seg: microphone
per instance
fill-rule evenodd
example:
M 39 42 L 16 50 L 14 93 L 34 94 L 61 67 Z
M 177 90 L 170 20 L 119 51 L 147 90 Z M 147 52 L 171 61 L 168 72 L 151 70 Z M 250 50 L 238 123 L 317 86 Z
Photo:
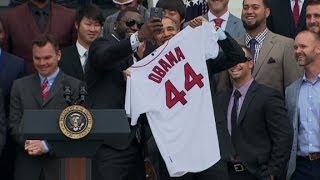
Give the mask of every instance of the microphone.
M 79 86 L 79 98 L 80 100 L 79 104 L 81 104 L 85 102 L 85 96 L 87 95 L 86 84 L 85 82 L 81 82 Z
M 69 105 L 73 104 L 72 103 L 71 98 L 72 94 L 71 87 L 70 83 L 66 81 L 63 82 L 64 88 L 64 92 L 63 97 L 64 95 L 65 100 L 68 104 Z

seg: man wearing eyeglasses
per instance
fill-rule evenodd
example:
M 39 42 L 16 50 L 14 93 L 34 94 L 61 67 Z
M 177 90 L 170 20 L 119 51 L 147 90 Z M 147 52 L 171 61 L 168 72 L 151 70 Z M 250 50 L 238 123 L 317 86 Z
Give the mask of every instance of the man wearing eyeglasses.
M 115 32 L 104 37 L 96 39 L 91 45 L 89 49 L 89 69 L 86 75 L 86 80 L 88 88 L 87 105 L 93 109 L 124 109 L 124 105 L 126 86 L 122 71 L 131 66 L 135 60 L 133 55 L 137 50 L 140 43 L 148 39 L 152 39 L 155 33 L 162 30 L 162 26 L 161 19 L 157 18 L 152 18 L 143 24 L 143 17 L 138 10 L 132 9 L 120 11 L 114 24 Z M 93 178 L 99 180 L 138 180 L 145 179 L 144 169 L 139 144 L 139 136 L 135 136 L 137 127 L 132 127 L 131 133 L 126 140 L 118 140 L 114 145 L 102 145 L 93 159 Z
M 104 37 L 108 35 L 106 34 L 110 34 L 115 32 L 115 23 L 120 11 L 130 9 L 135 9 L 139 11 L 139 13 L 144 17 L 142 18 L 146 20 L 150 17 L 150 13 L 148 9 L 141 5 L 143 1 L 144 0 L 113 0 L 116 6 L 119 11 L 118 11 L 111 15 L 106 18 L 104 24 L 103 31 L 103 35 Z

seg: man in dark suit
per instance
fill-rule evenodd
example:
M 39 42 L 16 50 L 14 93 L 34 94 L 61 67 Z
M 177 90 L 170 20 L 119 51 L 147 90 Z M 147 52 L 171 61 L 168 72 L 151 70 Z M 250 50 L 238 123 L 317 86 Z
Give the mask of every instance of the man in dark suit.
M 62 70 L 62 71 L 71 76 L 83 81 L 84 80 L 85 72 L 88 56 L 88 51 L 91 43 L 101 35 L 103 24 L 104 19 L 102 10 L 96 5 L 90 4 L 91 5 L 84 6 L 79 9 L 76 14 L 76 18 L 75 27 L 78 32 L 77 36 L 78 36 L 76 44 L 63 49 L 62 52 L 62 57 L 59 66 Z
M 6 129 L 5 116 L 4 105 L 4 101 L 1 91 L 1 87 L 0 89 L 0 158 L 2 155 L 2 150 L 4 149 L 6 138 Z
M 318 0 L 309 0 L 307 4 L 306 13 L 306 21 L 307 29 L 316 33 L 319 35 L 320 35 L 320 17 L 319 19 L 320 13 L 320 1 Z
M 47 0 L 28 0 L 30 1 L 11 9 L 7 11 L 1 15 L 2 22 L 5 28 L 6 36 L 4 43 L 4 49 L 13 54 L 22 58 L 26 61 L 27 69 L 28 74 L 35 72 L 32 59 L 32 50 L 30 45 L 33 39 L 40 34 L 44 33 L 51 34 L 58 40 L 59 44 L 62 48 L 70 45 L 75 42 L 76 36 L 76 31 L 74 26 L 75 18 L 75 11 L 56 4 Z
M 88 89 L 87 106 L 93 109 L 124 109 L 125 91 L 125 83 L 122 71 L 131 66 L 136 59 L 133 55 L 134 51 L 138 48 L 140 42 L 153 38 L 153 34 L 162 30 L 162 24 L 160 18 L 152 18 L 141 26 L 143 19 L 138 10 L 126 10 L 120 12 L 115 23 L 115 34 L 110 34 L 102 38 L 95 40 L 91 45 L 89 51 L 89 62 L 90 66 L 86 78 Z M 135 127 L 133 127 L 128 139 L 124 141 L 119 141 L 115 144 L 109 145 L 102 145 L 93 159 L 93 165 L 98 168 L 93 168 L 93 175 L 96 179 L 105 180 L 144 179 L 142 159 L 139 149 L 138 143 L 135 137 L 136 133 Z M 138 166 L 137 161 L 142 162 Z
M 50 144 L 44 140 L 28 140 L 24 139 L 21 129 L 23 111 L 29 109 L 62 109 L 69 106 L 63 97 L 64 88 L 63 84 L 70 84 L 73 96 L 79 94 L 76 92 L 80 85 L 80 81 L 65 74 L 58 68 L 58 61 L 60 60 L 61 54 L 57 41 L 51 35 L 41 35 L 33 41 L 32 45 L 33 59 L 35 68 L 38 72 L 15 81 L 12 88 L 10 103 L 9 127 L 15 140 L 18 145 L 17 150 L 17 154 L 15 168 L 15 180 L 36 180 L 40 179 L 51 180 L 55 180 L 59 179 L 59 173 L 60 161 L 49 153 L 50 151 Z
M 228 72 L 233 81 L 233 89 L 218 95 L 215 99 L 214 104 L 217 127 L 224 138 L 225 142 L 223 142 L 226 146 L 230 146 L 230 140 L 234 150 L 233 152 L 231 147 L 229 152 L 225 152 L 225 156 L 229 158 L 228 166 L 229 172 L 229 176 L 231 180 L 242 180 L 272 179 L 281 175 L 287 164 L 290 154 L 292 142 L 292 127 L 287 117 L 284 100 L 279 91 L 260 84 L 254 81 L 252 74 L 253 64 L 249 49 L 244 48 L 245 53 L 248 60 L 247 62 L 240 63 L 229 69 Z
M 10 93 L 13 81 L 24 76 L 25 72 L 25 66 L 24 61 L 20 58 L 9 53 L 0 48 L 0 89 L 2 89 L 2 96 L 4 99 L 4 107 L 5 117 L 8 118 L 9 114 Z M 15 154 L 15 147 L 11 136 L 9 131 L 7 131 L 6 142 L 3 150 L 3 154 L 0 158 L 0 177 L 1 177 L 7 180 L 13 180 L 13 173 Z M 2 47 L 5 34 L 3 27 L 0 21 L 0 47 Z M 7 130 L 7 123 L 6 121 L 5 126 Z
M 295 38 L 296 35 L 301 31 L 306 29 L 306 8 L 308 1 L 309 0 L 269 0 L 271 12 L 269 18 L 268 16 L 267 26 L 269 29 L 275 33 L 291 38 Z

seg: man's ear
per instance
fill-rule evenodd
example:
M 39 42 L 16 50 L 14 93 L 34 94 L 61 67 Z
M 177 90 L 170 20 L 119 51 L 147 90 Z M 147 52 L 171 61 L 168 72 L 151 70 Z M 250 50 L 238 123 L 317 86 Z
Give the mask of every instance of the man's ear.
M 75 28 L 77 31 L 79 27 L 76 21 L 75 23 Z

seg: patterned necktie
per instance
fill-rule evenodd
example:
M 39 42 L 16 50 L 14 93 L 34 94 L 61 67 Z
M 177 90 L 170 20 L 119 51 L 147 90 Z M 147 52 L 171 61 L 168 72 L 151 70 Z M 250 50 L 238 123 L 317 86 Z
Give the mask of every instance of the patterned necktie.
M 300 13 L 299 10 L 299 0 L 295 0 L 295 3 L 293 9 L 293 13 L 294 21 L 296 28 L 298 25 Z
M 239 99 L 241 97 L 241 93 L 237 90 L 235 90 L 233 94 L 234 98 L 234 102 L 231 113 L 231 136 L 233 135 L 236 129 L 237 125 L 238 113 Z
M 49 95 L 49 86 L 47 78 L 45 78 L 42 84 L 42 88 L 41 86 L 42 90 L 42 96 L 44 101 L 47 100 L 47 99 Z
M 255 46 L 257 42 L 256 39 L 252 38 L 249 42 L 250 47 L 250 51 L 254 61 L 254 63 L 256 59 L 255 56 L 256 50 Z
M 220 18 L 217 18 L 213 20 L 215 23 L 215 25 L 221 28 L 222 23 L 224 20 Z
M 85 60 L 84 61 L 82 66 L 83 70 L 84 73 L 85 71 L 85 67 L 87 63 L 88 59 L 88 51 L 86 51 L 83 56 Z

